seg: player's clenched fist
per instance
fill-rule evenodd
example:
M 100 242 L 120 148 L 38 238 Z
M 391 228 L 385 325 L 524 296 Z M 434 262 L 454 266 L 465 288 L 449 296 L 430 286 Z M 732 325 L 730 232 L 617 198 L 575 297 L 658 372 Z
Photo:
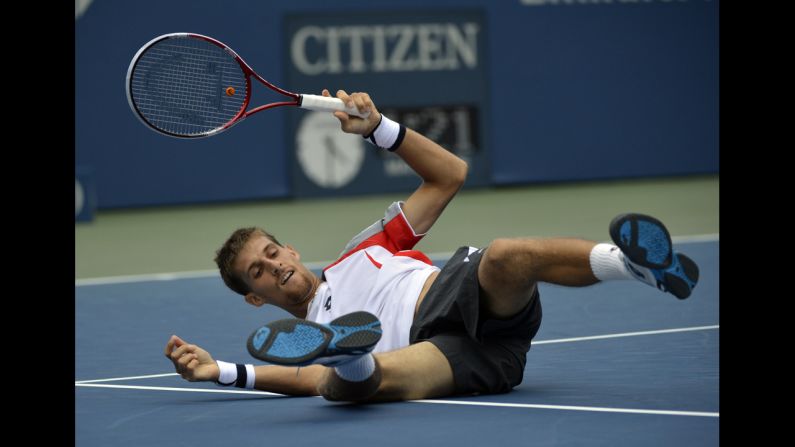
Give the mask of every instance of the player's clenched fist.
M 176 371 L 184 379 L 192 382 L 217 380 L 219 376 L 219 369 L 217 364 L 207 351 L 195 345 L 187 343 L 176 335 L 172 335 L 169 340 L 165 348 L 165 356 L 171 360 L 175 367 Z

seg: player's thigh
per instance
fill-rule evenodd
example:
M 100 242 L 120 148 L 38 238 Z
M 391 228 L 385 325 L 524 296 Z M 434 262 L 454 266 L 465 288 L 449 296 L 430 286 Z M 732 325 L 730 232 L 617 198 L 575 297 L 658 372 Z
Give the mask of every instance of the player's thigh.
M 480 300 L 490 316 L 502 319 L 511 318 L 525 308 L 532 298 L 537 286 L 533 274 L 532 261 L 534 257 L 534 241 L 514 239 L 496 239 L 485 249 L 479 261 L 477 275 L 480 288 Z
M 447 359 L 438 348 L 429 342 L 421 342 L 401 349 L 376 355 L 382 374 L 382 381 L 378 391 L 373 400 L 396 400 L 419 399 L 452 395 L 454 389 L 453 372 Z

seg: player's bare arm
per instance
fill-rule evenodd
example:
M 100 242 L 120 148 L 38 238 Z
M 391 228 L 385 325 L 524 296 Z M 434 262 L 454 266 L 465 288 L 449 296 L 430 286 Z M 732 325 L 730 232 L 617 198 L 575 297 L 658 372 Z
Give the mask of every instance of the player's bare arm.
M 417 233 L 426 233 L 436 221 L 445 208 L 465 182 L 468 169 L 466 162 L 426 137 L 410 129 L 406 129 L 406 134 L 401 144 L 395 151 L 423 180 L 422 184 L 406 201 L 402 209 L 409 222 Z M 361 112 L 371 112 L 367 119 L 351 116 L 344 112 L 335 112 L 334 114 L 340 121 L 344 132 L 366 135 L 371 134 L 380 121 L 381 116 L 368 93 L 353 93 L 349 95 L 344 90 L 339 90 L 336 96 L 344 101 L 347 106 L 353 105 Z M 323 90 L 323 96 L 330 96 L 328 90 Z
M 379 401 L 387 401 L 424 398 L 449 394 L 452 381 L 452 374 L 447 363 L 429 344 L 425 343 L 404 349 L 382 354 L 376 356 L 384 367 L 384 377 L 377 394 L 370 400 Z M 318 395 L 318 386 L 331 370 L 321 365 L 311 365 L 299 368 L 274 365 L 261 365 L 255 367 L 255 378 L 254 389 L 269 392 L 295 396 L 311 396 Z M 174 334 L 169 340 L 165 348 L 165 354 L 174 364 L 176 372 L 184 379 L 191 382 L 216 382 L 219 378 L 220 370 L 216 362 L 209 353 L 197 345 L 188 343 Z M 428 374 L 428 372 L 438 370 L 438 374 Z
M 318 395 L 317 386 L 326 368 L 320 365 L 311 365 L 301 368 L 272 365 L 255 366 L 255 378 L 254 389 L 262 391 L 298 396 L 307 396 Z M 164 353 L 173 363 L 176 371 L 184 379 L 191 382 L 213 382 L 219 379 L 220 369 L 217 363 L 207 351 L 194 344 L 190 344 L 174 334 L 167 343 Z

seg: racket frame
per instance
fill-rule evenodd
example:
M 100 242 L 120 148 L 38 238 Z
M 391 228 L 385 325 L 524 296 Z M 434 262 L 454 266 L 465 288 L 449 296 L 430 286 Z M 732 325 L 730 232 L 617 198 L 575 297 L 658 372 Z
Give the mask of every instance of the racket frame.
M 128 69 L 125 81 L 125 85 L 128 102 L 138 119 L 149 128 L 159 133 L 178 138 L 201 138 L 211 136 L 226 130 L 250 115 L 264 110 L 282 106 L 301 106 L 302 100 L 302 95 L 285 90 L 271 83 L 260 76 L 230 47 L 215 39 L 201 34 L 183 32 L 165 34 L 154 38 L 141 47 L 133 57 Z M 132 96 L 132 75 L 141 56 L 151 47 L 162 40 L 176 38 L 187 38 L 185 37 L 201 39 L 219 47 L 229 54 L 239 65 L 245 75 L 246 81 L 246 96 L 239 112 L 224 125 L 213 129 L 207 132 L 191 135 L 177 134 L 157 128 L 148 122 L 137 108 Z M 251 77 L 253 77 L 270 89 L 292 99 L 289 101 L 280 101 L 266 104 L 247 111 L 251 97 Z

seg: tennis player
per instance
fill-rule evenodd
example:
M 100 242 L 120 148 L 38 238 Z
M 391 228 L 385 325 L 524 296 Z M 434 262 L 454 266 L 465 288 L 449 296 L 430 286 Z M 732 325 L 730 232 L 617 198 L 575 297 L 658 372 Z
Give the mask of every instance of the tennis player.
M 250 334 L 248 348 L 253 357 L 272 364 L 257 366 L 216 361 L 208 352 L 173 335 L 168 341 L 164 352 L 184 379 L 293 395 L 321 395 L 331 401 L 382 401 L 507 392 L 521 383 L 528 350 L 543 318 L 537 282 L 581 288 L 607 280 L 637 280 L 685 300 L 698 281 L 698 267 L 689 257 L 673 251 L 669 232 L 658 219 L 640 214 L 617 215 L 608 228 L 613 244 L 570 238 L 528 239 L 496 239 L 486 247 L 460 247 L 441 270 L 414 247 L 427 233 L 466 180 L 467 163 L 424 136 L 380 114 L 368 94 L 338 91 L 336 97 L 370 115 L 363 119 L 335 111 L 343 132 L 362 135 L 378 148 L 396 153 L 424 180 L 405 201 L 388 205 L 384 217 L 363 230 L 344 247 L 339 258 L 318 277 L 302 264 L 299 252 L 258 227 L 237 229 L 217 252 L 216 261 L 225 284 L 254 306 L 277 305 L 297 318 L 268 323 Z

